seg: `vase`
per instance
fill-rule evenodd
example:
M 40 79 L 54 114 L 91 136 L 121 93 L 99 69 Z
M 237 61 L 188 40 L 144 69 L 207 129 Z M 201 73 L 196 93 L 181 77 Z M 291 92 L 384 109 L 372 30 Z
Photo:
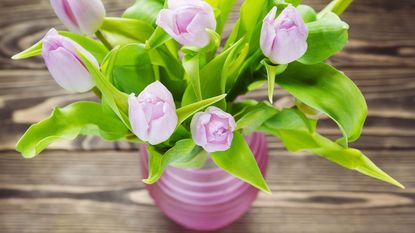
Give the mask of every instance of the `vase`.
M 252 204 L 257 197 L 259 190 L 247 183 L 229 174 L 218 167 L 206 167 L 199 169 L 188 169 L 168 167 L 157 183 L 150 185 L 146 185 L 147 190 L 157 206 L 168 218 L 187 229 L 205 231 L 210 231 L 219 229 L 232 223 L 244 215 L 250 208 Z M 254 133 L 246 138 L 260 169 L 264 176 L 268 163 L 268 149 L 265 135 L 260 133 Z M 147 146 L 143 144 L 140 148 L 142 162 L 141 165 L 144 177 L 148 174 L 148 159 Z

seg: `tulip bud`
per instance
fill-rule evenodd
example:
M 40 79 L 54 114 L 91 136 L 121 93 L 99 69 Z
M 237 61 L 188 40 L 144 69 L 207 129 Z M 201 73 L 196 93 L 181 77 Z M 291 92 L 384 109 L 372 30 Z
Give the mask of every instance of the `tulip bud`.
M 269 14 L 265 17 L 262 28 L 260 42 L 260 46 L 265 56 L 269 58 L 274 64 L 287 64 L 300 58 L 303 56 L 307 49 L 307 44 L 308 30 L 300 14 L 294 6 L 288 5 L 276 19 L 277 8 L 275 7 L 271 10 Z
M 236 128 L 236 124 L 234 118 L 229 114 L 216 107 L 210 107 L 204 112 L 200 112 L 195 114 L 192 120 L 191 125 L 191 129 L 192 137 L 195 143 L 200 146 L 205 150 L 210 153 L 220 151 L 225 151 L 229 149 L 232 143 L 233 137 L 233 132 Z
M 216 22 L 214 12 L 211 6 L 206 2 L 199 0 L 168 0 L 168 8 L 160 11 L 157 19 L 156 24 L 165 30 L 173 38 L 182 45 L 202 48 L 208 45 L 210 41 L 210 36 L 206 29 L 216 30 Z
M 178 122 L 178 117 L 176 113 L 176 109 L 173 97 L 170 91 L 160 82 L 157 81 L 147 86 L 136 98 L 135 94 L 131 94 L 128 99 L 129 109 L 129 117 L 133 132 L 138 138 L 152 145 L 160 144 L 168 139 L 173 134 Z
M 85 92 L 91 89 L 95 84 L 89 72 L 78 55 L 78 51 L 88 58 L 90 61 L 98 67 L 99 65 L 96 59 L 91 54 L 78 44 L 68 38 L 59 35 L 55 29 L 51 29 L 46 35 L 43 40 L 42 55 L 46 65 L 51 75 L 60 86 L 69 91 L 76 92 Z
M 59 18 L 68 29 L 73 32 L 80 34 L 92 35 L 100 28 L 104 20 L 105 16 L 105 9 L 103 3 L 99 0 L 50 0 L 52 7 Z

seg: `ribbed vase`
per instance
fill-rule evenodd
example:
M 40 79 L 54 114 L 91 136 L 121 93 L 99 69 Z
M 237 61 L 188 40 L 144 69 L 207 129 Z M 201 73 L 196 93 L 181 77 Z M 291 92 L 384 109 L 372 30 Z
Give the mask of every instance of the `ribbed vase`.
M 161 211 L 170 219 L 188 229 L 205 231 L 218 229 L 227 226 L 241 217 L 249 210 L 259 191 L 250 185 L 236 178 L 217 167 L 197 169 L 185 169 L 168 167 L 158 182 L 152 185 L 146 185 L 149 193 Z M 254 155 L 263 174 L 265 174 L 268 163 L 268 151 L 266 139 L 264 134 L 255 133 L 246 138 L 249 145 Z M 147 156 L 148 158 L 147 148 L 144 144 L 140 149 L 142 158 L 142 165 L 143 176 L 147 175 L 148 169 Z

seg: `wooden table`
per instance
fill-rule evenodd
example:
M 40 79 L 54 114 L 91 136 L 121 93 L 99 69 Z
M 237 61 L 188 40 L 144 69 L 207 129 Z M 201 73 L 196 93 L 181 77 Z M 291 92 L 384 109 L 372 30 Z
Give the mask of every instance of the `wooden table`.
M 401 190 L 378 181 L 341 168 L 316 156 L 302 153 L 294 155 L 286 152 L 280 142 L 273 138 L 268 139 L 271 152 L 268 180 L 274 195 L 261 195 L 247 215 L 221 232 L 287 233 L 310 232 L 322 233 L 349 232 L 415 233 L 415 6 L 415 0 L 357 0 L 343 18 L 351 24 L 350 42 L 345 51 L 331 59 L 331 63 L 343 70 L 361 87 L 368 101 L 370 112 L 362 138 L 354 146 L 361 149 L 382 168 L 406 185 L 407 190 Z M 45 233 L 81 232 L 85 233 L 164 232 L 188 232 L 166 219 L 148 197 L 140 180 L 139 159 L 136 145 L 125 143 L 107 143 L 91 137 L 81 137 L 72 142 L 61 142 L 53 145 L 50 150 L 31 160 L 24 160 L 14 150 L 15 142 L 30 124 L 48 116 L 53 106 L 63 106 L 74 101 L 93 98 L 90 94 L 71 95 L 58 87 L 50 77 L 39 58 L 22 61 L 11 61 L 9 57 L 35 42 L 52 26 L 61 25 L 50 9 L 49 0 L 0 0 L 0 114 L 1 118 L 0 137 L 0 233 L 24 233 L 28 232 Z M 109 0 L 105 2 L 110 15 L 118 15 L 133 1 L 121 0 Z M 334 136 L 339 132 L 329 120 L 322 120 L 321 127 L 324 134 Z M 311 0 L 307 2 L 320 9 L 327 0 Z M 252 94 L 255 98 L 264 99 L 266 93 L 262 90 Z M 287 94 L 278 90 L 275 97 L 282 98 Z

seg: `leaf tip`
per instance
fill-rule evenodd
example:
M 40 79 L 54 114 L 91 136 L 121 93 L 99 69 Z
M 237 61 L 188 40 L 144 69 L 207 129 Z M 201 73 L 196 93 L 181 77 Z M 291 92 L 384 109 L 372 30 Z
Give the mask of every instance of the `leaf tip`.
M 144 179 L 142 179 L 142 182 L 148 185 L 150 185 L 156 183 L 157 180 L 152 179 L 148 178 Z
M 268 185 L 265 184 L 265 189 L 263 188 L 260 190 L 267 194 L 272 195 L 272 191 L 271 190 L 268 186 Z

